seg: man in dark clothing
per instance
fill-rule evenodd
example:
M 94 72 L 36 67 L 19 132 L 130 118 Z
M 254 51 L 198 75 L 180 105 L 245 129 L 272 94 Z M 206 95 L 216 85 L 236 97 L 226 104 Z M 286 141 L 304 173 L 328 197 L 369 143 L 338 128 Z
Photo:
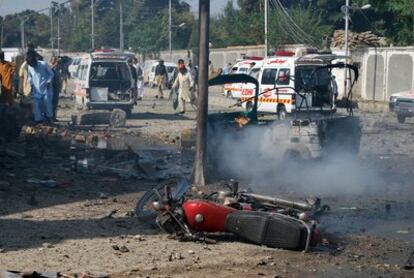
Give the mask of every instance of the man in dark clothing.
M 134 67 L 133 59 L 131 58 L 129 59 L 128 60 L 128 65 L 130 69 L 132 75 L 133 83 L 133 87 L 132 87 L 134 103 L 136 104 L 137 102 L 137 87 L 138 79 L 137 70 L 135 66 Z
M 164 64 L 164 60 L 160 60 L 158 65 L 156 66 L 155 71 L 155 80 L 157 85 L 158 91 L 158 95 L 157 93 L 156 98 L 160 97 L 160 99 L 163 99 L 164 98 L 163 94 L 163 90 L 165 83 L 167 79 L 167 70 Z
M 61 90 L 61 64 L 58 58 L 59 57 L 53 57 L 51 58 L 50 67 L 53 72 L 54 75 L 52 83 L 53 97 L 52 101 L 53 109 L 53 121 L 57 121 L 57 111 L 59 99 L 59 97 Z
M 35 44 L 30 41 L 26 44 L 27 52 L 33 52 L 35 54 L 35 58 L 39 61 L 43 61 L 44 60 L 42 55 L 39 54 L 35 49 Z

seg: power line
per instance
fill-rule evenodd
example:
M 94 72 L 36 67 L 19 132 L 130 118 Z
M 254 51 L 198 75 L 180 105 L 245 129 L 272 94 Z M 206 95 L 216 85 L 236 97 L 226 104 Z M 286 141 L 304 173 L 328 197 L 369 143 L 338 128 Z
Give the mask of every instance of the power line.
M 313 43 L 313 41 L 307 38 L 297 31 L 287 18 L 279 6 L 274 0 L 270 0 L 273 5 L 278 16 L 280 24 L 286 29 L 288 30 L 287 34 L 292 40 L 293 38 L 294 43 Z
M 274 7 L 281 12 L 281 16 L 287 20 L 286 25 L 295 35 L 295 36 L 300 38 L 300 41 L 304 41 L 309 43 L 312 44 L 316 42 L 317 40 L 313 37 L 307 33 L 300 27 L 299 27 L 289 14 L 286 9 L 280 1 L 281 0 L 271 0 Z

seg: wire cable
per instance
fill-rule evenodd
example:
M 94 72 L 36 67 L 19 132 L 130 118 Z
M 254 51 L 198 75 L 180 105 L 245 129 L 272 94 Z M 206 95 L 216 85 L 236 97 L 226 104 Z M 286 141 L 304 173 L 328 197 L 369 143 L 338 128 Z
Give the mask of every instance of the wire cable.
M 297 32 L 298 33 L 305 38 L 310 42 L 314 43 L 316 42 L 315 38 L 311 36 L 307 33 L 300 27 L 299 27 L 289 14 L 286 9 L 280 1 L 281 0 L 270 0 L 272 1 L 276 1 L 277 6 L 278 6 L 288 20 L 289 21 L 294 25 L 292 26 Z

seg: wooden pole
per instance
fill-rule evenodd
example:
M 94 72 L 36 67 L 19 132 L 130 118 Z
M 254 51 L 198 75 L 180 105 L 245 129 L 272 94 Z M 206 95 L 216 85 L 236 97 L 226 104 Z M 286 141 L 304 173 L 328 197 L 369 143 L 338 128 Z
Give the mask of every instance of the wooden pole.
M 205 175 L 204 175 L 206 159 L 207 120 L 208 112 L 208 97 L 209 53 L 209 28 L 210 6 L 210 0 L 199 0 L 199 70 L 198 93 L 197 129 L 196 140 L 196 150 L 194 170 L 194 183 L 198 186 L 205 186 Z

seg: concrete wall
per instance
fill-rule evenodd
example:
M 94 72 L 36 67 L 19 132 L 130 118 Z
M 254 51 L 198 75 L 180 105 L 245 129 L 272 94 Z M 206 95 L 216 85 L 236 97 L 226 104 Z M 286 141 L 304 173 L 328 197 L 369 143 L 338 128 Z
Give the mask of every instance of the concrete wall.
M 250 56 L 264 56 L 265 50 L 263 45 L 258 45 L 256 46 L 246 46 L 210 49 L 210 58 L 215 68 L 223 68 L 226 64 L 231 63 L 233 64 L 235 61 L 245 55 Z M 172 52 L 172 59 L 170 59 L 170 55 L 168 51 L 164 51 L 160 52 L 160 57 L 166 61 L 177 62 L 181 58 L 187 61 L 191 58 L 196 64 L 197 62 L 196 57 L 191 53 L 186 50 L 177 50 Z
M 361 68 L 360 89 L 361 98 L 365 100 L 378 101 L 388 101 L 391 94 L 404 91 L 407 91 L 414 88 L 414 47 L 393 47 L 389 48 L 366 48 L 363 53 Z

